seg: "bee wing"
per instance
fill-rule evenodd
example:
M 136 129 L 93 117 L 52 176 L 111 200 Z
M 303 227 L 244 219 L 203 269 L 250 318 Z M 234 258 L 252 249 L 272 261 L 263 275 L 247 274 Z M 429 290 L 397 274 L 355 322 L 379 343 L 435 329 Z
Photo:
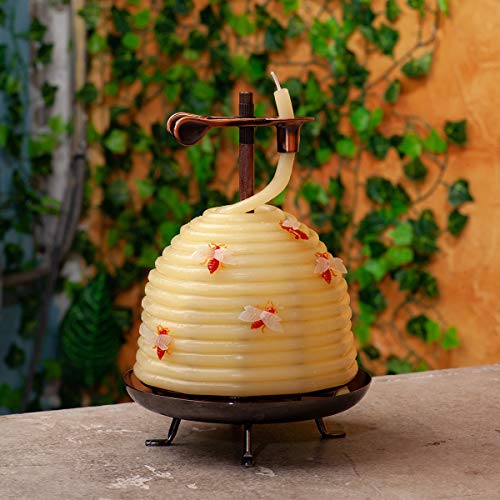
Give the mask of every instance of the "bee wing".
M 342 274 L 346 274 L 347 270 L 343 262 L 340 258 L 336 258 L 330 257 L 328 261 L 329 262 L 329 266 L 335 271 Z
M 330 266 L 330 264 L 328 260 L 323 257 L 318 257 L 316 260 L 316 265 L 314 271 L 315 274 L 322 274 L 328 270 Z
M 282 319 L 276 314 L 265 311 L 261 311 L 260 318 L 263 322 L 265 326 L 274 331 L 279 332 L 283 332 L 283 328 L 281 324 Z
M 158 348 L 162 350 L 167 350 L 168 346 L 172 340 L 172 336 L 163 334 L 158 336 L 157 343 Z
M 230 265 L 235 263 L 232 252 L 225 248 L 219 248 L 214 251 L 214 253 L 213 257 L 220 262 L 226 264 Z
M 143 322 L 140 327 L 140 332 L 141 336 L 145 339 L 147 343 L 153 346 L 157 345 L 157 339 L 158 335 L 147 327 Z
M 208 259 L 212 258 L 214 254 L 214 250 L 210 247 L 208 245 L 206 246 L 200 247 L 196 250 L 194 251 L 192 255 L 192 259 L 195 260 L 200 263 L 205 263 Z
M 240 312 L 239 319 L 246 322 L 254 322 L 260 319 L 261 319 L 261 313 L 264 312 L 260 309 L 253 306 L 248 305 L 244 307 L 244 311 Z

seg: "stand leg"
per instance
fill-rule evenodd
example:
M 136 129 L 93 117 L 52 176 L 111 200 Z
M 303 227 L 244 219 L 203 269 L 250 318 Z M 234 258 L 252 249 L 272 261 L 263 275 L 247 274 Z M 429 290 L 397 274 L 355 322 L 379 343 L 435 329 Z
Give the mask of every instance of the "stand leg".
M 342 431 L 333 432 L 329 433 L 327 428 L 322 418 L 316 418 L 315 421 L 317 427 L 321 435 L 322 440 L 323 439 L 331 439 L 342 438 L 346 437 L 346 433 Z
M 145 441 L 145 446 L 170 446 L 172 443 L 177 433 L 181 420 L 180 418 L 174 418 L 169 429 L 168 434 L 166 439 L 149 439 Z
M 246 467 L 252 467 L 254 464 L 251 445 L 251 434 L 252 424 L 244 424 L 244 453 L 241 460 L 241 464 Z

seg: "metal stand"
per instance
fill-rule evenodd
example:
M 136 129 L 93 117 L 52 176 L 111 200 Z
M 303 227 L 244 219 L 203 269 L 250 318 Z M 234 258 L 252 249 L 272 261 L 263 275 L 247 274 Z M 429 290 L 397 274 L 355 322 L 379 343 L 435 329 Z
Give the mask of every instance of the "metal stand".
M 245 467 L 250 467 L 254 466 L 254 459 L 252 449 L 252 439 L 251 435 L 252 427 L 252 423 L 243 424 L 244 431 L 243 442 L 243 453 L 241 461 L 241 465 Z M 172 443 L 178 431 L 181 420 L 180 418 L 173 418 L 168 434 L 167 439 L 149 439 L 145 441 L 145 446 L 170 446 Z M 316 418 L 315 422 L 322 439 L 332 439 L 345 438 L 347 434 L 343 431 L 329 432 L 322 418 Z
M 317 428 L 321 435 L 321 439 L 333 439 L 344 438 L 346 437 L 346 433 L 342 431 L 332 432 L 328 432 L 328 430 L 325 423 L 324 422 L 323 418 L 316 418 L 315 421 Z
M 322 418 L 343 412 L 357 404 L 364 396 L 370 387 L 371 376 L 360 369 L 355 376 L 347 385 L 349 392 L 337 395 L 338 386 L 311 393 L 291 395 L 282 395 L 245 398 L 188 395 L 155 389 L 144 385 L 130 369 L 124 376 L 127 391 L 134 401 L 149 410 L 173 418 L 166 439 L 151 439 L 146 441 L 146 446 L 170 446 L 176 436 L 181 420 L 243 426 L 243 452 L 241 456 L 241 465 L 248 468 L 255 464 L 255 458 L 252 451 L 252 426 L 256 424 L 265 424 L 295 422 L 310 420 L 314 420 L 322 439 L 344 438 L 346 434 L 341 431 L 329 432 Z
M 173 418 L 172 422 L 169 429 L 168 434 L 166 439 L 149 439 L 145 441 L 145 446 L 170 446 L 172 443 L 177 433 L 181 420 L 180 418 Z

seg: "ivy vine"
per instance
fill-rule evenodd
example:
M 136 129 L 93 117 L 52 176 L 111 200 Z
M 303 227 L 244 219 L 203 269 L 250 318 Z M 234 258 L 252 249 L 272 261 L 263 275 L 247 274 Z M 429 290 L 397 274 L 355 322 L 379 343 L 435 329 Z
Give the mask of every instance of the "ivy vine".
M 0 52 L 0 155 L 2 187 L 0 193 L 0 266 L 5 283 L 13 276 L 35 270 L 40 263 L 44 250 L 44 243 L 39 238 L 44 216 L 58 216 L 61 202 L 47 195 L 46 185 L 48 176 L 52 173 L 53 153 L 64 135 L 69 132 L 69 127 L 60 116 L 51 112 L 57 93 L 57 87 L 45 78 L 46 68 L 52 61 L 53 44 L 49 39 L 46 25 L 37 17 L 32 18 L 27 29 L 22 29 L 21 10 L 15 1 L 0 0 L 0 31 L 1 35 Z M 10 303 L 17 302 L 21 308 L 21 321 L 17 332 L 18 338 L 12 342 L 3 361 L 9 369 L 16 371 L 24 379 L 24 368 L 27 356 L 22 344 L 33 339 L 37 326 L 37 320 L 43 285 L 39 280 L 33 282 L 30 287 L 9 285 L 2 298 Z M 15 410 L 21 407 L 23 387 L 12 387 L 4 382 L 0 387 L 0 406 Z M 52 360 L 47 360 L 38 378 L 35 389 L 38 395 L 30 409 L 37 409 L 44 382 L 50 382 L 60 375 L 58 363 Z M 37 91 L 41 105 L 45 111 L 46 121 L 35 130 L 30 119 L 35 110 L 32 98 L 34 88 L 30 89 L 30 82 L 38 82 Z
M 299 186 L 274 200 L 277 205 L 294 203 L 302 218 L 309 218 L 331 251 L 341 256 L 348 266 L 354 313 L 354 330 L 360 345 L 360 362 L 369 369 L 394 373 L 426 369 L 433 363 L 425 353 L 425 343 L 445 351 L 459 346 L 458 332 L 439 312 L 439 285 L 429 266 L 439 252 L 439 238 L 446 232 L 458 238 L 469 220 L 460 207 L 473 200 L 466 179 L 456 179 L 450 186 L 443 179 L 450 153 L 455 154 L 467 141 L 466 120 L 446 121 L 440 130 L 419 116 L 407 116 L 398 111 L 398 100 L 412 81 L 417 84 L 428 76 L 433 65 L 438 25 L 448 13 L 448 1 L 386 0 L 384 9 L 376 12 L 368 0 L 309 2 L 306 16 L 298 0 L 268 0 L 235 5 L 225 0 L 199 2 L 171 0 L 153 1 L 146 7 L 139 1 L 120 2 L 87 2 L 80 14 L 87 26 L 90 69 L 105 68 L 103 86 L 89 80 L 77 94 L 93 117 L 100 110 L 110 110 L 106 124 L 89 122 L 88 141 L 103 159 L 91 165 L 90 192 L 103 221 L 100 237 L 91 243 L 86 233 L 81 233 L 76 246 L 89 264 L 106 264 L 114 297 L 144 279 L 159 253 L 186 222 L 209 207 L 233 202 L 238 197 L 233 188 L 237 172 L 236 157 L 228 169 L 226 150 L 235 148 L 236 136 L 230 131 L 212 133 L 197 145 L 184 150 L 166 134 L 164 121 L 173 111 L 183 110 L 201 114 L 233 115 L 236 84 L 256 90 L 256 116 L 272 116 L 270 68 L 293 76 L 281 83 L 289 89 L 297 115 L 312 115 L 317 119 L 304 127 L 295 175 L 300 178 Z M 256 186 L 263 186 L 274 173 L 272 130 L 256 129 Z M 447 189 L 449 209 L 447 228 L 440 227 L 432 210 L 424 205 L 441 188 Z M 401 36 L 396 24 L 400 16 L 414 16 L 414 42 L 403 52 L 397 49 Z M 391 336 L 407 353 L 401 356 L 378 349 L 375 331 Z M 370 172 L 366 164 L 375 162 L 401 170 L 401 183 Z M 374 74 L 368 64 L 373 56 L 387 61 L 382 74 Z M 389 306 L 386 295 L 397 286 L 401 302 Z M 140 163 L 149 165 L 146 175 L 138 179 L 135 168 Z M 306 55 L 294 50 L 306 43 L 308 48 Z M 330 177 L 327 184 L 318 181 L 323 173 Z

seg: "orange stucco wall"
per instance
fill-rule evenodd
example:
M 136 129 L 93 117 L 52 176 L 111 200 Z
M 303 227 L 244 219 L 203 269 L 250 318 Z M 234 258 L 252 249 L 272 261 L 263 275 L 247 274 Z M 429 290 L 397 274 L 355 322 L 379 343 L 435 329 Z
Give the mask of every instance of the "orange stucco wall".
M 459 348 L 448 353 L 435 356 L 432 367 L 462 366 L 500 362 L 500 309 L 497 303 L 500 287 L 500 259 L 499 253 L 500 221 L 500 96 L 499 86 L 500 68 L 500 3 L 496 0 L 481 0 L 481 2 L 451 1 L 452 16 L 442 21 L 437 34 L 438 43 L 430 76 L 424 82 L 407 82 L 398 103 L 398 113 L 420 116 L 439 130 L 446 119 L 467 119 L 469 142 L 465 148 L 452 148 L 445 180 L 450 182 L 461 177 L 468 179 L 475 202 L 463 207 L 463 211 L 471 217 L 461 237 L 457 239 L 447 234 L 440 239 L 440 251 L 432 265 L 432 271 L 437 275 L 441 291 L 439 309 L 445 321 L 458 327 L 461 344 Z M 395 181 L 402 179 L 402 171 L 395 156 L 388 155 L 387 161 L 372 164 L 369 158 L 364 159 L 363 169 L 370 176 L 379 171 Z M 426 205 L 434 209 L 443 227 L 451 207 L 446 202 L 446 189 L 441 186 Z M 136 323 L 120 355 L 120 367 L 124 369 L 132 366 L 135 355 L 138 323 Z M 375 333 L 375 343 L 386 353 L 405 354 L 394 338 Z M 402 15 L 398 26 L 403 34 L 410 34 L 416 30 L 415 16 Z M 121 302 L 136 305 L 142 293 L 143 284 L 139 284 L 121 298 Z M 145 122 L 157 120 L 162 108 L 151 103 L 151 116 L 143 112 Z M 93 216 L 91 223 L 91 234 L 98 237 L 100 225 L 99 217 Z M 106 119 L 106 109 L 95 109 L 94 119 L 102 124 Z M 94 78 L 98 83 L 105 71 L 105 63 L 94 68 Z M 387 62 L 375 60 L 371 63 L 374 73 L 382 71 Z M 424 349 L 427 356 L 433 356 L 432 350 L 410 340 L 416 350 Z M 334 167 L 333 163 L 331 169 L 324 167 L 319 177 L 327 180 Z M 395 287 L 389 296 L 389 302 L 396 303 L 399 295 Z M 293 48 L 295 56 L 306 50 L 303 44 Z M 405 35 L 398 45 L 399 54 L 405 50 Z M 144 166 L 137 164 L 134 170 L 140 176 Z M 308 68 L 301 68 L 304 75 Z M 283 78 L 290 76 L 283 72 Z

